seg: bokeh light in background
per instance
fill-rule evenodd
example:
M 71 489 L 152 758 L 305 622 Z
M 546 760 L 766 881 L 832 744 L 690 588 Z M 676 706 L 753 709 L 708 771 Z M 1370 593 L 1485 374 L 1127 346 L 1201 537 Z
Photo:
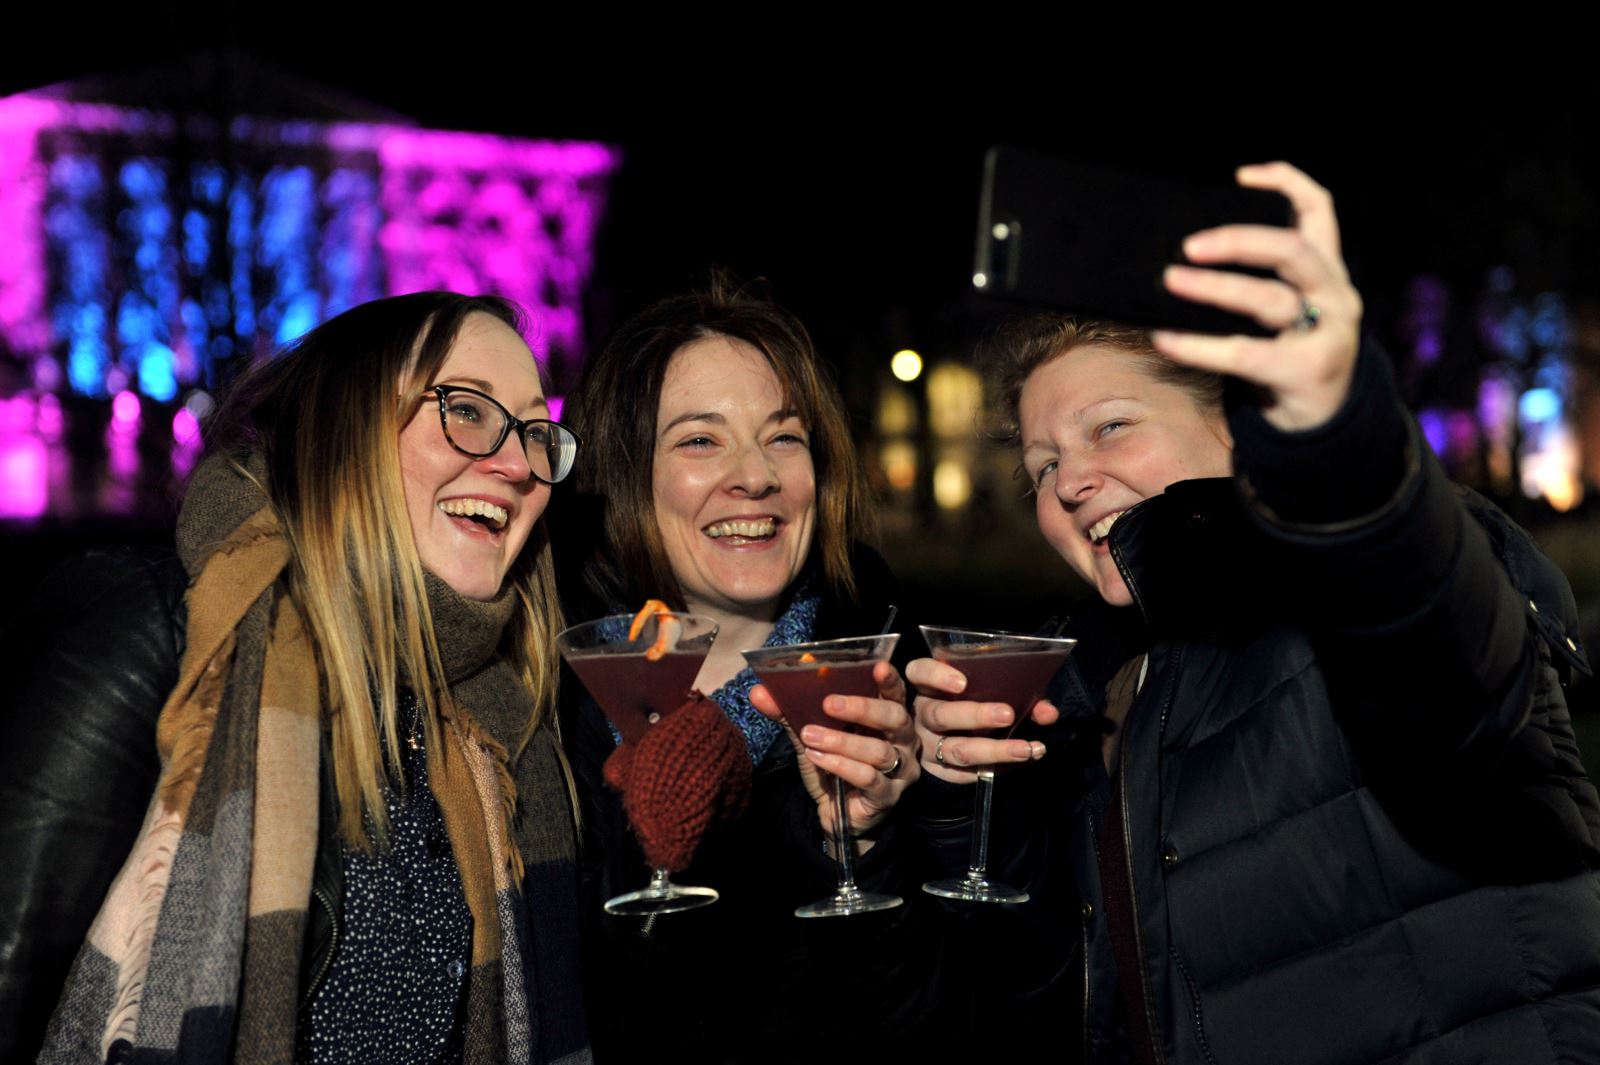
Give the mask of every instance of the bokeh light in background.
M 894 377 L 903 382 L 912 382 L 922 373 L 923 361 L 919 353 L 909 349 L 903 349 L 892 356 L 890 367 Z
M 104 420 L 103 454 L 73 454 L 71 462 L 103 462 L 111 480 L 87 507 L 125 511 L 136 503 L 150 450 L 138 447 L 141 433 L 157 433 L 170 448 L 172 475 L 192 468 L 210 395 L 245 358 L 270 352 L 352 305 L 382 296 L 429 289 L 502 294 L 528 311 L 528 343 L 558 384 L 569 384 L 583 358 L 583 299 L 593 271 L 593 242 L 619 152 L 595 143 L 538 141 L 369 123 L 185 118 L 34 93 L 0 99 L 0 315 L 0 347 L 27 369 L 23 380 L 5 387 L 29 397 L 27 415 L 10 414 L 1 432 L 0 515 L 34 518 L 53 508 L 83 510 L 52 497 L 41 448 L 63 447 L 61 393 L 111 403 L 71 407 L 72 416 Z

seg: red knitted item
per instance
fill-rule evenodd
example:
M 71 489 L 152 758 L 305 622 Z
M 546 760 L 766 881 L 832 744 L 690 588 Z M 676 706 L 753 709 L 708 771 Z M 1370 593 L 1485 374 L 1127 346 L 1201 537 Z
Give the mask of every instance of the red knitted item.
M 704 832 L 713 820 L 735 817 L 746 808 L 753 770 L 744 737 L 714 702 L 694 691 L 688 701 L 649 729 L 640 742 L 622 744 L 607 760 L 602 770 L 607 783 L 622 794 L 624 808 L 651 866 L 677 873 L 688 866 Z

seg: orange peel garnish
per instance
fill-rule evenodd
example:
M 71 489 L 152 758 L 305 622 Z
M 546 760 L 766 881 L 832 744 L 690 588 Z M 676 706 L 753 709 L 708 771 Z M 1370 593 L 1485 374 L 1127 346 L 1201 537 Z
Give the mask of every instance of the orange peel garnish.
M 804 652 L 797 661 L 801 664 L 808 664 L 816 662 L 817 660 L 816 656 L 810 652 Z
M 651 618 L 660 615 L 668 615 L 658 626 L 656 639 L 644 654 L 647 661 L 659 661 L 675 645 L 683 627 L 672 617 L 670 608 L 663 601 L 656 599 L 649 599 L 633 618 L 629 630 L 629 640 L 635 640 Z
M 631 620 L 628 636 L 629 641 L 637 639 L 640 633 L 650 618 L 658 614 L 670 612 L 670 608 L 663 601 L 656 599 L 649 599 Z

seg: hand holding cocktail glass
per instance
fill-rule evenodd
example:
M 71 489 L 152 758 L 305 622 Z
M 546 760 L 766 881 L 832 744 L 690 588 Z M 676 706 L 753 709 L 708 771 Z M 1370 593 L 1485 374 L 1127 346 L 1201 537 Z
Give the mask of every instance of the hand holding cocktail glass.
M 914 722 L 907 708 L 907 693 L 903 679 L 891 663 L 876 663 L 873 676 L 878 696 L 831 694 L 822 703 L 827 722 L 801 722 L 789 732 L 799 754 L 798 765 L 806 791 L 817 805 L 820 822 L 831 834 L 834 820 L 834 800 L 827 774 L 843 780 L 848 786 L 848 817 L 855 833 L 868 832 L 882 821 L 921 773 L 915 754 L 917 740 Z M 781 710 L 766 686 L 759 685 L 751 691 L 751 703 L 766 716 L 786 724 Z
M 654 614 L 615 615 L 572 626 L 558 634 L 557 647 L 630 749 L 617 751 L 613 758 L 638 752 L 657 725 L 690 704 L 695 678 L 717 634 L 719 626 L 709 617 L 662 610 Z M 687 864 L 687 853 L 675 863 L 669 856 L 654 865 L 648 887 L 607 900 L 605 910 L 618 915 L 648 915 L 692 909 L 717 901 L 718 893 L 710 887 L 678 885 L 671 880 L 669 864 Z M 714 802 L 717 796 L 679 787 L 662 796 L 672 805 Z M 638 820 L 633 824 L 648 857 L 654 850 L 669 855 L 683 847 L 654 846 Z M 737 767 L 744 769 L 742 785 L 748 790 L 748 768 L 744 766 L 744 749 L 736 734 Z M 711 713 L 710 725 L 727 728 L 721 713 Z M 682 766 L 686 778 L 692 766 Z M 659 800 L 653 813 L 661 813 Z M 682 794 L 687 789 L 702 794 Z M 636 812 L 629 807 L 630 821 Z
M 913 757 L 915 733 L 903 703 L 905 688 L 888 660 L 898 635 L 889 634 L 743 651 L 762 683 L 751 691 L 752 704 L 769 716 L 782 720 L 796 745 L 800 772 L 834 847 L 839 866 L 839 887 L 833 897 L 795 910 L 800 917 L 847 915 L 891 908 L 903 902 L 897 897 L 861 891 L 854 881 L 855 834 L 881 820 L 917 775 Z
M 923 890 L 945 898 L 992 903 L 1026 902 L 1028 893 L 987 879 L 990 806 L 996 766 L 1042 758 L 1044 746 L 1036 741 L 1009 739 L 1019 709 L 1027 708 L 1039 724 L 1053 723 L 1059 715 L 1052 705 L 1037 699 L 1075 644 L 1075 640 L 963 629 L 921 626 L 934 658 L 912 662 L 907 675 L 918 688 L 917 723 L 924 767 L 940 778 L 959 783 L 975 782 L 975 825 L 971 859 L 966 876 L 926 883 Z M 966 700 L 948 701 L 941 696 L 967 694 Z

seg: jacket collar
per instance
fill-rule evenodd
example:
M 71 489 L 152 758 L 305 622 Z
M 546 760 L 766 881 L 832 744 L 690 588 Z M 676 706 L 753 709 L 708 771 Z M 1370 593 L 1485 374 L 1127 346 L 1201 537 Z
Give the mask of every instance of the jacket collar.
M 1262 558 L 1271 547 L 1250 519 L 1231 479 L 1216 478 L 1179 482 L 1130 508 L 1112 528 L 1108 546 L 1149 635 L 1153 638 L 1214 635 L 1257 612 L 1262 590 Z

